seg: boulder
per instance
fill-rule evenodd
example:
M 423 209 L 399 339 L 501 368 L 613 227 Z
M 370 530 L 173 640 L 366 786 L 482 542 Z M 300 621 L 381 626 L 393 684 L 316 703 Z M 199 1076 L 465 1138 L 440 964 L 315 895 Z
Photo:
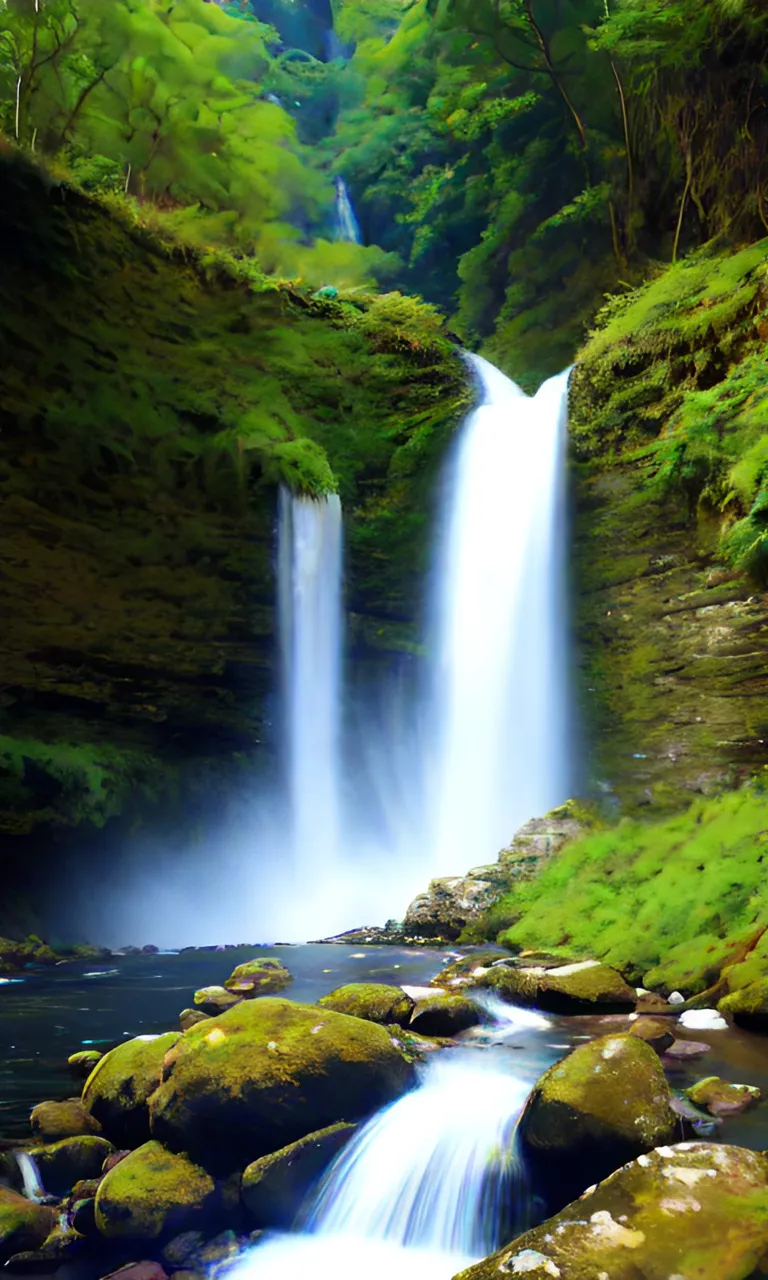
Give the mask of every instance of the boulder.
M 675 1039 L 674 1031 L 671 1022 L 660 1018 L 640 1017 L 628 1028 L 628 1034 L 643 1040 L 659 1053 L 662 1053 L 674 1043 Z
M 736 1147 L 703 1143 L 685 1143 L 644 1154 L 563 1210 L 480 1263 L 462 1272 L 455 1280 L 497 1280 L 501 1277 L 525 1276 L 533 1280 L 639 1280 L 740 1280 L 765 1272 L 756 1270 L 768 1249 L 767 1176 L 765 1156 Z
M 520 1132 L 529 1164 L 547 1203 L 559 1208 L 570 1199 L 632 1158 L 674 1138 L 676 1118 L 671 1106 L 671 1094 L 659 1057 L 645 1041 L 628 1035 L 604 1036 L 577 1048 L 548 1070 L 535 1085 L 521 1119 Z
M 473 1001 L 464 996 L 435 994 L 421 999 L 416 1003 L 408 1027 L 422 1036 L 451 1037 L 480 1024 L 486 1020 L 483 1013 Z
M 237 966 L 224 984 L 227 989 L 250 997 L 276 994 L 292 982 L 292 975 L 279 959 L 272 957 L 264 957 L 251 960 Z
M 729 1083 L 715 1076 L 710 1076 L 698 1081 L 692 1086 L 685 1090 L 686 1096 L 698 1107 L 704 1109 L 714 1116 L 727 1116 L 743 1112 L 761 1100 L 761 1090 L 754 1086 Z
M 157 1261 L 149 1260 L 128 1263 L 105 1276 L 102 1280 L 168 1280 L 168 1276 L 164 1269 Z
M 100 1135 L 102 1127 L 100 1123 L 85 1106 L 81 1099 L 68 1099 L 63 1101 L 45 1101 L 34 1107 L 30 1115 L 30 1124 L 34 1137 L 44 1142 L 50 1142 L 65 1138 L 86 1135 Z
M 459 988 L 471 984 L 474 976 L 481 976 L 494 965 L 511 961 L 510 953 L 499 951 L 479 952 L 475 951 L 467 955 L 457 956 L 430 981 L 429 985 L 442 990 Z
M 343 1014 L 353 1016 L 384 1025 L 396 1024 L 402 1026 L 408 1023 L 414 1007 L 414 1000 L 399 987 L 384 984 L 366 983 L 350 983 L 340 987 L 318 1000 L 318 1006 Z
M 90 1049 L 76 1052 L 67 1059 L 68 1066 L 72 1075 L 78 1078 L 87 1078 L 95 1066 L 102 1056 L 101 1051 Z
M 75 1262 L 88 1248 L 86 1240 L 69 1226 L 62 1223 L 56 1225 L 39 1248 L 32 1251 L 23 1251 L 12 1256 L 7 1263 L 8 1270 L 15 1274 L 52 1275 L 61 1267 Z
M 630 987 L 617 971 L 597 961 L 589 960 L 571 964 L 549 967 L 542 965 L 526 966 L 496 965 L 472 979 L 472 985 L 496 991 L 502 998 L 511 1002 L 534 1006 L 548 1012 L 563 1014 L 619 1012 L 634 1010 L 637 998 L 634 988 Z
M 385 1028 L 358 1018 L 273 997 L 244 1002 L 224 1014 L 192 1028 L 180 1038 L 168 1056 L 166 1078 L 150 1099 L 150 1117 L 153 1136 L 173 1149 L 187 1151 L 218 1171 L 230 1171 L 337 1121 L 357 1121 L 402 1094 L 414 1082 L 413 1066 Z
M 241 1196 L 254 1225 L 260 1228 L 287 1228 L 291 1226 L 302 1203 L 335 1156 L 354 1134 L 357 1126 L 342 1123 L 325 1128 L 258 1160 L 251 1163 L 242 1174 Z
M 719 1012 L 730 1015 L 738 1026 L 757 1032 L 768 1032 L 768 978 L 760 978 L 722 998 L 718 1004 Z
M 105 1238 L 156 1239 L 196 1228 L 207 1223 L 216 1204 L 217 1194 L 213 1179 L 185 1155 L 168 1152 L 159 1142 L 150 1141 L 128 1155 L 101 1180 L 95 1199 L 95 1221 L 98 1230 Z
M 193 998 L 194 1004 L 205 1014 L 213 1016 L 222 1013 L 238 1004 L 243 997 L 220 986 L 211 986 L 196 991 Z
M 0 1186 L 0 1265 L 4 1264 L 13 1255 L 24 1250 L 33 1250 L 40 1247 L 53 1229 L 57 1217 L 52 1209 L 29 1200 L 15 1191 Z
M 182 1033 L 200 1022 L 204 1021 L 212 1015 L 206 1013 L 199 1009 L 190 1009 L 188 1008 L 181 1011 L 179 1015 L 179 1022 Z
M 479 917 L 498 895 L 491 868 L 481 867 L 469 872 L 466 876 L 447 877 L 431 880 L 427 891 L 412 901 L 407 910 L 403 924 L 404 931 L 407 936 L 434 940 L 438 939 L 451 941 L 457 939 L 468 924 Z
M 168 1033 L 160 1036 L 141 1036 L 125 1042 L 103 1056 L 85 1083 L 81 1100 L 87 1109 L 101 1124 L 104 1135 L 118 1147 L 134 1147 L 149 1139 L 148 1098 L 160 1084 L 165 1056 L 180 1038 L 179 1033 Z
M 51 1144 L 29 1148 L 28 1153 L 35 1162 L 43 1186 L 49 1194 L 62 1196 L 72 1189 L 77 1182 L 94 1178 L 99 1175 L 105 1160 L 113 1151 L 112 1145 L 103 1138 L 93 1135 L 86 1135 L 61 1140 Z

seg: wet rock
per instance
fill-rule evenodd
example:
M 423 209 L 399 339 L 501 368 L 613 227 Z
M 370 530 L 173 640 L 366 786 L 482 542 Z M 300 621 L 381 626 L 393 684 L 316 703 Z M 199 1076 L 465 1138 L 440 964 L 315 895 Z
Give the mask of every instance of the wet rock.
M 231 1230 L 227 1230 L 220 1233 L 201 1247 L 197 1253 L 196 1258 L 197 1265 L 205 1276 L 211 1278 L 216 1276 L 217 1272 L 232 1262 L 239 1255 L 239 1244 L 236 1234 Z
M 719 1001 L 718 1008 L 720 1013 L 730 1015 L 738 1026 L 757 1032 L 768 1032 L 768 978 L 761 978 L 731 993 Z
M 292 982 L 292 975 L 279 959 L 270 957 L 252 959 L 237 966 L 224 984 L 227 989 L 250 996 L 273 995 L 282 990 Z
M 30 1148 L 28 1154 L 34 1159 L 42 1183 L 48 1193 L 61 1196 L 73 1188 L 77 1182 L 94 1178 L 100 1174 L 103 1163 L 113 1150 L 112 1145 L 102 1137 L 88 1135 L 64 1139 L 54 1143 Z
M 757 1269 L 768 1248 L 768 1221 L 763 1210 L 766 1202 L 766 1164 L 764 1156 L 735 1147 L 703 1143 L 685 1143 L 644 1154 L 552 1218 L 512 1242 L 491 1257 L 461 1273 L 461 1280 L 497 1280 L 501 1277 L 530 1276 L 532 1280 L 672 1280 L 742 1280 L 764 1272 Z
M 384 1025 L 393 1023 L 403 1026 L 409 1022 L 414 1006 L 414 1000 L 399 987 L 384 984 L 368 983 L 350 983 L 340 987 L 318 1000 L 318 1006 L 343 1014 L 353 1016 Z
M 220 986 L 210 986 L 195 992 L 193 999 L 195 1005 L 206 1015 L 214 1016 L 236 1006 L 243 997 Z
M 83 1104 L 101 1124 L 104 1135 L 119 1148 L 138 1146 L 149 1138 L 148 1098 L 160 1084 L 165 1054 L 180 1040 L 179 1032 L 152 1037 L 137 1037 L 118 1046 L 105 1055 L 96 1066 L 86 1082 L 82 1096 Z
M 668 1060 L 671 1065 L 698 1058 L 709 1052 L 710 1046 L 703 1042 L 680 1040 L 675 1039 L 671 1045 L 664 1050 L 664 1058 Z
M 459 995 L 443 995 L 435 994 L 418 1001 L 413 1011 L 408 1028 L 424 1036 L 451 1037 L 480 1024 L 486 1020 L 482 1012 L 472 1000 Z
M 173 1238 L 162 1250 L 161 1257 L 164 1264 L 175 1270 L 182 1268 L 193 1258 L 204 1242 L 203 1232 L 193 1230 L 181 1233 Z
M 174 1149 L 187 1151 L 218 1171 L 230 1171 L 340 1120 L 355 1121 L 402 1094 L 413 1082 L 413 1067 L 385 1028 L 358 1018 L 273 997 L 240 1003 L 237 1007 L 184 1033 L 168 1056 L 166 1078 L 150 1100 L 152 1135 Z
M 129 1263 L 108 1274 L 102 1280 L 168 1280 L 167 1274 L 162 1266 L 158 1262 L 150 1260 Z
M 630 987 L 617 971 L 597 961 L 590 960 L 554 967 L 536 966 L 516 967 L 505 965 L 493 966 L 486 972 L 474 977 L 471 985 L 492 990 L 510 1002 L 531 1005 L 548 1012 L 564 1014 L 634 1010 L 637 999 L 634 988 Z
M 272 1154 L 262 1157 L 248 1166 L 242 1175 L 241 1196 L 252 1220 L 258 1228 L 288 1228 L 292 1224 L 303 1201 L 338 1152 L 351 1138 L 358 1126 L 340 1123 L 312 1134 Z
M 107 1173 L 129 1154 L 129 1150 L 125 1149 L 120 1151 L 115 1151 L 106 1158 L 102 1167 L 102 1173 Z
M 697 1107 L 703 1108 L 714 1116 L 726 1116 L 741 1113 L 761 1100 L 761 1090 L 754 1086 L 729 1083 L 715 1076 L 710 1076 L 699 1081 L 684 1091 L 686 1095 Z
M 179 1016 L 179 1022 L 182 1032 L 187 1031 L 190 1027 L 206 1020 L 211 1015 L 202 1011 L 201 1009 L 183 1009 Z
M 74 1262 L 87 1251 L 88 1245 L 83 1236 L 65 1224 L 56 1224 L 39 1249 L 16 1254 L 8 1261 L 8 1270 L 20 1274 L 45 1274 L 50 1275 L 60 1267 Z
M 470 985 L 474 976 L 481 976 L 495 964 L 516 963 L 510 952 L 491 951 L 489 952 L 473 952 L 468 955 L 457 956 L 430 981 L 429 986 L 442 989 L 455 989 Z
M 30 1123 L 33 1135 L 44 1142 L 50 1142 L 65 1138 L 86 1135 L 100 1135 L 102 1128 L 101 1124 L 84 1105 L 81 1099 L 69 1099 L 62 1101 L 49 1101 L 43 1102 L 34 1107 L 30 1115 Z
M 72 1075 L 78 1078 L 87 1078 L 97 1063 L 103 1055 L 100 1051 L 92 1049 L 75 1052 L 68 1057 L 67 1062 Z
M 87 1237 L 92 1237 L 98 1235 L 95 1219 L 95 1196 L 91 1196 L 74 1201 L 72 1206 L 71 1221 L 73 1229 L 81 1235 Z
M 53 1229 L 56 1219 L 54 1211 L 49 1207 L 37 1204 L 11 1189 L 0 1187 L 0 1265 L 4 1264 L 13 1255 L 23 1251 L 34 1250 L 40 1247 Z
M 605 1036 L 578 1047 L 551 1068 L 537 1081 L 522 1117 L 520 1128 L 524 1148 L 536 1179 L 543 1190 L 547 1203 L 558 1207 L 632 1158 L 674 1138 L 676 1118 L 671 1106 L 671 1094 L 659 1057 L 645 1041 L 628 1035 Z
M 155 1239 L 168 1234 L 195 1229 L 206 1222 L 216 1203 L 217 1193 L 213 1178 L 184 1155 L 168 1152 L 159 1142 L 151 1141 L 133 1151 L 104 1177 L 99 1186 L 95 1200 L 95 1218 L 97 1229 L 105 1238 Z
M 657 1053 L 661 1053 L 673 1044 L 675 1038 L 671 1023 L 660 1018 L 640 1017 L 629 1026 L 628 1034 L 643 1040 L 653 1048 Z

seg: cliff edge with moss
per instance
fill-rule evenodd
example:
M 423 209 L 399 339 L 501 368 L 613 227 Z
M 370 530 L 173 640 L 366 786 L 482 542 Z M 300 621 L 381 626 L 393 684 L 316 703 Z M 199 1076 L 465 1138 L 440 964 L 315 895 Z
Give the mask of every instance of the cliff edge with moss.
M 12 155 L 0 157 L 0 230 L 8 251 L 0 289 L 0 594 L 3 683 L 0 693 L 0 828 L 11 847 L 39 851 L 74 828 L 99 828 L 117 815 L 139 822 L 175 797 L 188 818 L 190 794 L 215 796 L 232 785 L 244 760 L 269 768 L 273 749 L 270 698 L 275 681 L 274 530 L 277 485 L 312 494 L 338 488 L 347 514 L 349 605 L 358 619 L 357 650 L 382 659 L 413 641 L 433 470 L 471 394 L 466 368 L 433 309 L 401 296 L 311 290 L 262 276 L 249 260 L 182 248 L 143 225 L 141 210 L 94 200 Z

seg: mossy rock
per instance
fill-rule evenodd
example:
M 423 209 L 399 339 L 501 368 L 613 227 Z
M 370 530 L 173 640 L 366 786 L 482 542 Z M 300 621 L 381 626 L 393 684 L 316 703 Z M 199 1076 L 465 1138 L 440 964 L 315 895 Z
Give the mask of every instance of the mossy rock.
M 474 974 L 478 969 L 484 971 L 490 968 L 497 962 L 511 960 L 509 951 L 499 951 L 474 952 L 454 960 L 446 966 L 429 982 L 430 986 L 442 989 L 457 988 L 470 984 Z
M 601 1013 L 631 1011 L 637 1003 L 636 993 L 616 970 L 596 961 L 586 961 L 550 968 L 541 966 L 517 967 L 502 965 L 496 966 L 473 980 L 473 985 L 496 991 L 503 999 L 536 1007 L 549 1012 L 563 1014 Z
M 43 1186 L 47 1192 L 60 1196 L 71 1190 L 77 1182 L 96 1178 L 100 1173 L 104 1162 L 114 1149 L 111 1143 L 100 1137 L 91 1135 L 66 1138 L 50 1144 L 29 1148 L 29 1154 L 35 1161 Z
M 694 1105 L 707 1111 L 713 1116 L 726 1116 L 738 1114 L 757 1104 L 761 1099 L 761 1090 L 754 1086 L 729 1083 L 715 1076 L 710 1076 L 697 1081 L 694 1085 L 685 1090 L 686 1095 Z
M 10 1257 L 21 1251 L 35 1249 L 41 1246 L 55 1225 L 56 1216 L 51 1208 L 34 1203 L 11 1189 L 0 1187 L 0 1265 L 6 1263 Z
M 314 1133 L 250 1164 L 242 1174 L 241 1195 L 253 1226 L 260 1228 L 287 1228 L 292 1225 L 303 1202 L 336 1155 L 355 1133 L 357 1125 L 340 1123 Z
M 718 1010 L 722 1013 L 732 1016 L 737 1025 L 756 1032 L 768 1033 L 768 978 L 762 978 L 747 985 L 724 997 L 718 1004 Z
M 179 1022 L 182 1033 L 186 1031 L 191 1027 L 199 1023 L 207 1020 L 211 1015 L 202 1011 L 201 1009 L 190 1009 L 188 1008 L 181 1011 L 179 1015 Z
M 237 966 L 224 984 L 227 989 L 249 995 L 274 995 L 289 985 L 293 980 L 292 975 L 279 959 L 270 957 L 252 959 Z
M 184 1033 L 168 1056 L 165 1080 L 149 1100 L 152 1135 L 174 1150 L 186 1150 L 216 1172 L 229 1172 L 330 1124 L 361 1119 L 402 1094 L 413 1082 L 413 1068 L 386 1029 L 358 1018 L 273 997 L 249 1001 Z
M 395 1024 L 403 1026 L 409 1022 L 415 1003 L 401 988 L 392 985 L 371 983 L 350 983 L 337 988 L 317 1001 L 319 1006 L 333 1011 L 384 1025 Z
M 74 1137 L 88 1134 L 101 1135 L 102 1127 L 100 1123 L 85 1106 L 81 1099 L 67 1099 L 60 1101 L 47 1101 L 37 1104 L 30 1114 L 30 1125 L 35 1138 L 44 1142 L 53 1142 L 63 1138 Z
M 548 1070 L 535 1085 L 522 1117 L 520 1129 L 524 1150 L 549 1205 L 559 1207 L 590 1184 L 606 1176 L 623 1163 L 674 1138 L 676 1118 L 671 1106 L 672 1097 L 659 1057 L 649 1045 L 634 1036 L 604 1036 L 577 1048 Z
M 194 1003 L 204 1014 L 213 1015 L 222 1013 L 238 1004 L 243 997 L 226 989 L 222 986 L 214 985 L 195 991 L 193 999 Z
M 765 1156 L 733 1146 L 686 1142 L 644 1155 L 615 1173 L 586 1196 L 482 1262 L 461 1273 L 455 1280 L 498 1280 L 498 1276 L 524 1274 L 534 1280 L 601 1280 L 684 1280 L 744 1280 L 766 1274 L 760 1265 L 768 1248 L 768 1175 Z
M 150 1138 L 147 1101 L 161 1082 L 164 1058 L 179 1039 L 179 1033 L 167 1033 L 156 1037 L 137 1037 L 119 1045 L 102 1057 L 85 1083 L 82 1100 L 86 1108 L 101 1124 L 104 1135 L 118 1147 L 136 1147 Z
M 81 1078 L 87 1078 L 91 1073 L 103 1055 L 99 1050 L 83 1050 L 70 1055 L 67 1060 L 67 1064 L 73 1076 Z
M 674 1021 L 666 1018 L 640 1017 L 628 1028 L 628 1034 L 642 1040 L 658 1053 L 662 1053 L 675 1042 Z
M 408 1027 L 422 1036 L 452 1037 L 485 1021 L 483 1013 L 473 1001 L 460 995 L 435 995 L 417 1000 Z
M 149 1141 L 128 1155 L 105 1176 L 99 1186 L 95 1201 L 95 1222 L 101 1235 L 110 1239 L 154 1240 L 208 1224 L 217 1202 L 217 1190 L 213 1178 L 184 1155 L 171 1153 L 156 1141 Z

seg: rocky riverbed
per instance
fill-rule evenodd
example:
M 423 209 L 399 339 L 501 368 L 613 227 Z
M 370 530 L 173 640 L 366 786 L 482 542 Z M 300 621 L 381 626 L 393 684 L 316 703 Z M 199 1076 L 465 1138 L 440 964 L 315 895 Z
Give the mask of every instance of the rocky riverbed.
M 700 1011 L 680 1016 L 679 1006 L 629 987 L 618 973 L 595 961 L 566 966 L 541 956 L 536 964 L 503 953 L 318 946 L 118 956 L 96 965 L 81 960 L 52 970 L 28 970 L 0 990 L 8 1042 L 3 1053 L 4 1140 L 0 1148 L 0 1258 L 12 1274 L 65 1274 L 73 1280 L 97 1280 L 125 1266 L 125 1280 L 190 1280 L 219 1273 L 270 1230 L 289 1228 L 308 1191 L 366 1118 L 413 1087 L 435 1054 L 503 1054 L 532 1089 L 518 1129 L 538 1220 L 556 1214 L 557 1227 L 537 1226 L 476 1272 L 479 1280 L 499 1267 L 507 1273 L 595 1280 L 610 1251 L 613 1277 L 684 1275 L 694 1253 L 703 1280 L 746 1280 L 768 1247 L 764 1208 L 768 1201 L 768 1123 L 760 1099 L 768 1090 L 765 1042 Z M 703 1207 L 716 1248 L 700 1256 L 698 1225 Z M 598 1182 L 586 1212 L 578 1197 Z M 523 1007 L 548 1011 L 536 1019 L 515 1012 Z

